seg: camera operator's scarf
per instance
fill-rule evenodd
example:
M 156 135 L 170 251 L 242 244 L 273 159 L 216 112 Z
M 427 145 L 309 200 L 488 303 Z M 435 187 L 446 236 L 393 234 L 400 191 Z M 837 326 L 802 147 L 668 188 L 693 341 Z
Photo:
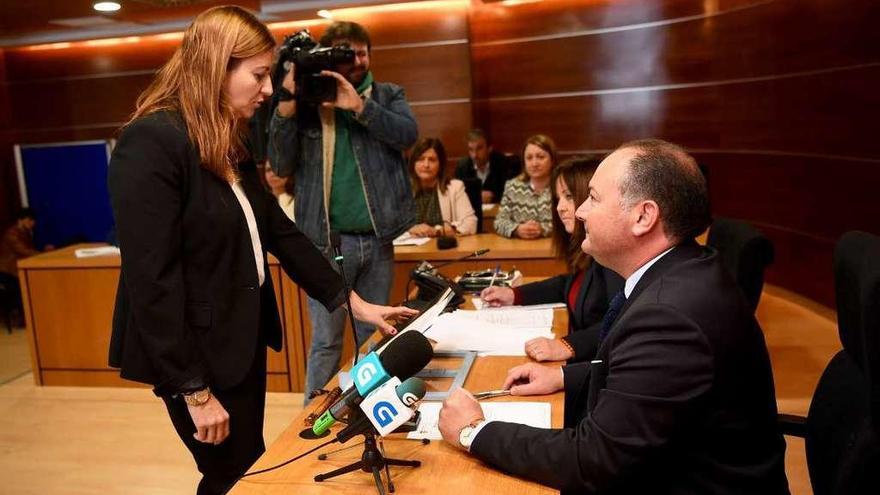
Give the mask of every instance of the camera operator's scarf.
M 332 173 L 329 216 L 331 228 L 345 233 L 368 233 L 374 231 L 357 162 L 350 138 L 350 129 L 354 124 L 355 117 L 353 112 L 349 110 L 334 109 L 335 127 L 335 148 Z M 359 95 L 363 95 L 366 90 L 372 86 L 373 80 L 372 73 L 368 71 L 360 85 L 355 89 Z

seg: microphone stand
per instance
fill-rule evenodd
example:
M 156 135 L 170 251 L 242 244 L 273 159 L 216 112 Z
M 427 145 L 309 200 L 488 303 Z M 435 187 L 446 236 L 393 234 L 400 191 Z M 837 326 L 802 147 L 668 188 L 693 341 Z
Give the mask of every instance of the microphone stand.
M 417 460 L 404 460 L 385 457 L 377 447 L 374 432 L 364 432 L 364 451 L 360 460 L 335 470 L 314 476 L 314 481 L 319 482 L 358 470 L 373 474 L 374 481 L 379 495 L 386 495 L 385 486 L 382 479 L 381 471 L 385 469 L 388 482 L 388 491 L 393 494 L 395 490 L 390 475 L 389 466 L 419 467 L 422 463 Z
M 351 305 L 351 290 L 344 271 L 344 257 L 341 250 L 341 239 L 338 232 L 330 231 L 330 240 L 333 248 L 335 259 L 339 267 L 341 275 L 343 279 L 344 287 L 346 294 L 346 306 L 352 331 L 354 347 L 353 365 L 358 363 L 359 345 L 356 326 Z

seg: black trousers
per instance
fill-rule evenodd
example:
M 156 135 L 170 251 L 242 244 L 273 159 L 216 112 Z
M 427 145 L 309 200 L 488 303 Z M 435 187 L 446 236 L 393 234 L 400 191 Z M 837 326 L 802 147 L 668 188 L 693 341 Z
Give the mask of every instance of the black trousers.
M 228 412 L 230 419 L 230 435 L 220 444 L 215 446 L 197 441 L 193 436 L 196 430 L 183 398 L 163 397 L 172 422 L 181 439 L 192 454 L 203 477 L 198 486 L 197 495 L 225 494 L 231 487 L 232 483 L 250 467 L 265 450 L 263 432 L 266 386 L 266 347 L 260 338 L 254 361 L 245 379 L 239 384 L 228 390 L 212 390 L 213 394 Z

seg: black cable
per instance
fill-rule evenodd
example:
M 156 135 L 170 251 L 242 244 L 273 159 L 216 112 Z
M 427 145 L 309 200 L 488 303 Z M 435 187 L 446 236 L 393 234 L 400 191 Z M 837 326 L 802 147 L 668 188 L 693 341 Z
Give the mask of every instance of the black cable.
M 353 311 L 351 305 L 351 294 L 353 291 L 353 287 L 350 289 L 345 275 L 343 257 L 341 254 L 341 246 L 340 249 L 340 254 L 334 258 L 337 262 L 344 282 L 346 293 L 346 306 L 352 331 L 352 333 L 354 344 L 353 366 L 358 364 L 359 345 L 355 319 L 354 320 Z
M 240 477 L 236 479 L 236 482 L 246 477 L 264 473 L 283 467 L 320 449 L 338 441 L 339 440 L 335 438 L 312 449 L 286 461 L 280 464 L 271 467 L 241 475 Z

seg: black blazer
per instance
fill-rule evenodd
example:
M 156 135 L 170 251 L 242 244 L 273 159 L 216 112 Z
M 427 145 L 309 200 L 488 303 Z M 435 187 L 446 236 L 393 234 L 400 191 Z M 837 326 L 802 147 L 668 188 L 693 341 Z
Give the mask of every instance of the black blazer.
M 743 296 L 718 260 L 716 252 L 689 242 L 676 248 L 655 263 L 637 284 L 593 362 L 565 367 L 566 410 L 580 411 L 577 426 L 561 430 L 545 430 L 507 423 L 489 423 L 476 437 L 470 451 L 483 460 L 509 472 L 561 489 L 565 493 L 741 494 L 788 494 L 783 462 L 785 443 L 777 428 L 775 396 L 768 354 L 761 330 Z
M 482 184 L 482 190 L 492 191 L 494 196 L 494 203 L 500 203 L 506 181 L 517 174 L 516 168 L 516 163 L 501 153 L 496 151 L 492 151 L 489 156 L 489 173 L 486 179 Z M 470 157 L 467 156 L 460 159 L 457 165 L 455 173 L 455 177 L 461 180 L 477 177 L 473 162 Z
M 187 136 L 185 125 L 177 113 L 159 112 L 138 119 L 123 130 L 110 160 L 108 183 L 117 228 L 122 261 L 110 347 L 110 366 L 121 368 L 121 377 L 154 385 L 159 396 L 200 388 L 207 385 L 223 390 L 239 383 L 251 366 L 258 344 L 280 349 L 282 341 L 281 325 L 268 266 L 264 261 L 265 281 L 260 288 L 253 248 L 244 213 L 229 184 L 201 167 L 197 151 Z M 343 282 L 331 265 L 284 214 L 273 197 L 262 187 L 254 162 L 246 162 L 239 165 L 242 186 L 254 212 L 262 248 L 274 254 L 290 277 L 313 297 L 332 310 L 344 301 Z
M 564 339 L 574 348 L 575 354 L 569 361 L 570 363 L 591 360 L 595 357 L 598 347 L 598 337 L 602 320 L 612 297 L 623 288 L 624 280 L 616 273 L 594 261 L 585 269 L 584 278 L 576 299 L 575 308 L 568 307 L 568 294 L 576 274 L 559 275 L 542 281 L 522 285 L 519 289 L 523 304 L 527 305 L 560 302 L 566 302 L 569 318 L 569 333 Z

